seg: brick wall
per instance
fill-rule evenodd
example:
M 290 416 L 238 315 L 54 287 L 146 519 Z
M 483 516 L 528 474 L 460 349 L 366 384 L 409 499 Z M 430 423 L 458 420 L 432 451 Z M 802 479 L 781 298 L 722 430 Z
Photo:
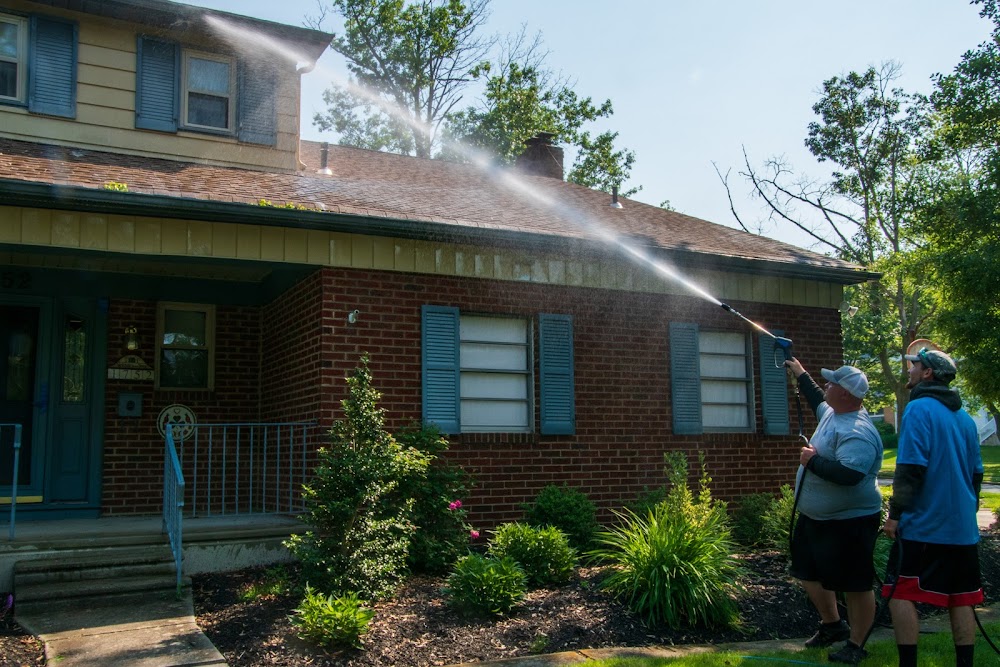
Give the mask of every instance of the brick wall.
M 218 422 L 250 422 L 259 420 L 260 394 L 260 316 L 257 308 L 218 306 L 216 310 L 215 391 L 154 390 L 153 381 L 136 382 L 107 379 L 103 462 L 102 512 L 105 516 L 128 514 L 151 514 L 161 512 L 164 444 L 157 428 L 157 417 L 166 406 L 179 403 L 191 408 L 199 423 Z M 135 353 L 152 368 L 155 364 L 156 301 L 113 300 L 109 307 L 108 361 L 112 365 L 125 354 L 124 326 L 135 325 L 140 335 L 140 349 Z M 142 393 L 142 417 L 118 417 L 118 395 L 121 391 Z M 193 481 L 188 468 L 184 475 Z
M 568 483 L 585 491 L 604 510 L 635 498 L 644 488 L 663 484 L 663 453 L 673 450 L 686 451 L 694 463 L 698 449 L 703 449 L 716 496 L 725 500 L 760 490 L 775 491 L 781 484 L 792 482 L 797 464 L 797 416 L 790 392 L 791 436 L 762 436 L 759 385 L 755 396 L 757 434 L 707 434 L 700 436 L 676 436 L 672 434 L 668 332 L 670 321 L 696 321 L 704 328 L 750 332 L 747 324 L 713 304 L 699 298 L 483 280 L 327 269 L 323 272 L 324 313 L 334 313 L 329 322 L 329 366 L 324 368 L 324 386 L 331 388 L 335 418 L 347 387 L 342 378 L 355 367 L 362 352 L 369 353 L 376 387 L 381 391 L 389 429 L 395 429 L 421 417 L 420 309 L 423 304 L 454 306 L 466 311 L 534 317 L 541 312 L 571 314 L 574 320 L 577 433 L 572 436 L 543 436 L 535 434 L 468 434 L 451 436 L 449 456 L 474 474 L 478 485 L 466 502 L 472 521 L 484 527 L 521 517 L 520 504 L 532 500 L 545 485 Z M 820 366 L 835 367 L 841 364 L 840 320 L 837 311 L 731 302 L 732 306 L 764 327 L 780 329 L 795 341 L 795 353 L 816 375 Z M 355 308 L 362 312 L 356 324 L 349 324 L 345 315 Z M 805 404 L 807 435 L 816 425 Z M 754 335 L 755 376 L 760 377 L 756 339 Z

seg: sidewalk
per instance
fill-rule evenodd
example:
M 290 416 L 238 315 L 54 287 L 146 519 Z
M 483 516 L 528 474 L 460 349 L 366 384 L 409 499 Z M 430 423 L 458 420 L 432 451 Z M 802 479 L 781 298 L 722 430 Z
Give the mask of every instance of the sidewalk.
M 60 600 L 58 604 L 33 604 L 23 609 L 16 609 L 16 620 L 28 631 L 38 636 L 45 643 L 46 664 L 62 667 L 166 667 L 206 666 L 226 667 L 226 660 L 198 627 L 194 618 L 190 588 L 186 587 L 180 600 L 173 591 L 109 595 L 83 599 L 74 605 Z

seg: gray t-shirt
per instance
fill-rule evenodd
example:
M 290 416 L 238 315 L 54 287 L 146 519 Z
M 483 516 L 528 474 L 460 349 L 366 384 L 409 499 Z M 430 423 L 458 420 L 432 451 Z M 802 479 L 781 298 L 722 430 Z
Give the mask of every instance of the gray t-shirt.
M 881 438 L 864 407 L 855 412 L 836 414 L 824 401 L 817 409 L 818 425 L 810 442 L 816 449 L 818 455 L 837 461 L 849 469 L 865 473 L 865 478 L 856 485 L 846 486 L 827 481 L 800 466 L 797 474 L 796 487 L 803 485 L 798 505 L 798 511 L 814 520 L 846 519 L 869 515 L 881 511 L 881 496 L 877 487 L 877 473 L 881 467 L 883 452 Z

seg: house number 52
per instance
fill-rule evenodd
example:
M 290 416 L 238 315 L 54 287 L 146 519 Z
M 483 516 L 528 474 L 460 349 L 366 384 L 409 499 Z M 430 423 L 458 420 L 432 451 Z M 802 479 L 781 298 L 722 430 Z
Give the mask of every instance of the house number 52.
M 31 273 L 25 272 L 4 271 L 0 273 L 0 289 L 9 290 L 27 290 L 31 288 Z

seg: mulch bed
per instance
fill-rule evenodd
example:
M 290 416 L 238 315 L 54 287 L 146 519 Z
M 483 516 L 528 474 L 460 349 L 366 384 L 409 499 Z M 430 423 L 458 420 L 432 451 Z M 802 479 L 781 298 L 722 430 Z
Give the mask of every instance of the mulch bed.
M 263 569 L 195 576 L 193 590 L 197 622 L 233 667 L 431 666 L 471 662 L 589 648 L 706 643 L 808 636 L 818 619 L 801 590 L 787 577 L 785 559 L 777 553 L 756 553 L 740 557 L 747 572 L 739 607 L 745 625 L 739 630 L 646 628 L 636 616 L 600 591 L 601 570 L 582 568 L 574 581 L 566 586 L 532 592 L 509 616 L 496 620 L 472 619 L 460 616 L 449 607 L 440 591 L 444 579 L 420 576 L 408 580 L 394 599 L 378 605 L 362 651 L 328 652 L 298 639 L 288 617 L 300 600 L 290 596 L 264 596 L 248 602 L 239 600 L 239 592 L 265 575 Z M 8 616 L 0 619 L 0 666 L 44 665 L 40 642 L 22 631 Z M 1000 593 L 1000 548 L 995 535 L 987 535 L 981 551 L 984 585 L 989 605 Z

